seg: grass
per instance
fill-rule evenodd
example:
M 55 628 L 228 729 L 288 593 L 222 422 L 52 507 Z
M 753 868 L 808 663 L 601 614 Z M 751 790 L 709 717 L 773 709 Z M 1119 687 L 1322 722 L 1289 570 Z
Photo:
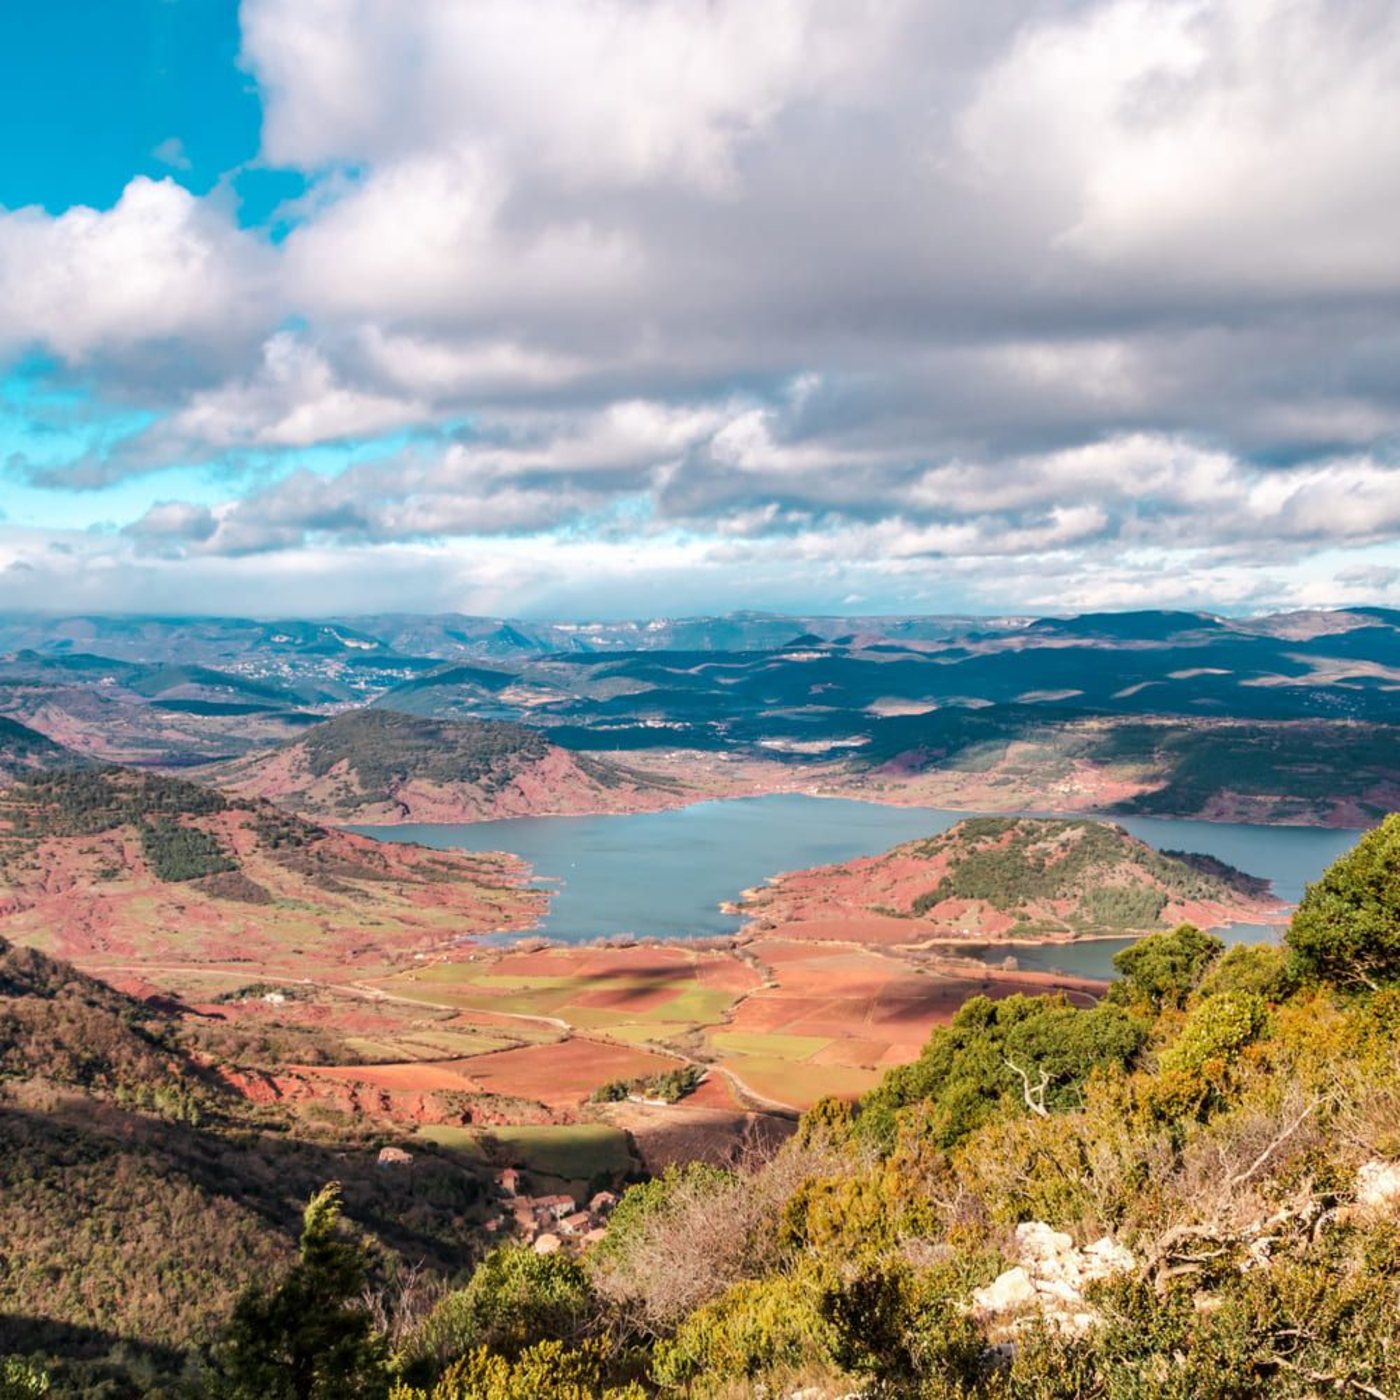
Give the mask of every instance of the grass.
M 452 1125 L 424 1125 L 418 1129 L 416 1136 L 463 1156 L 467 1156 L 478 1162 L 484 1163 L 489 1159 L 483 1143 L 483 1135 L 480 1130 Z
M 831 1038 L 777 1033 L 722 1031 L 712 1034 L 711 1039 L 716 1048 L 729 1053 L 747 1056 L 772 1057 L 797 1061 L 806 1061 L 830 1044 Z
M 406 1031 L 399 1035 L 391 1035 L 374 1038 L 351 1037 L 346 1040 L 347 1046 L 366 1059 L 383 1062 L 404 1061 L 423 1061 L 476 1056 L 508 1048 L 517 1043 L 512 1037 L 481 1035 L 469 1032 L 433 1031 Z
M 470 1056 L 507 1048 L 517 1042 L 514 1037 L 487 1034 L 473 1031 L 444 1031 L 414 1032 L 409 1039 L 416 1044 L 423 1044 L 456 1056 Z
M 754 1092 L 800 1107 L 808 1106 L 827 1094 L 852 1098 L 874 1087 L 882 1077 L 882 1071 L 835 1066 L 812 1065 L 784 1059 L 744 1056 L 730 1062 L 730 1067 Z
M 561 1182 L 585 1185 L 599 1175 L 626 1176 L 635 1166 L 626 1133 L 609 1125 L 587 1123 L 561 1126 L 545 1125 L 502 1127 L 486 1130 L 448 1125 L 424 1125 L 416 1136 L 479 1161 L 505 1159 L 529 1172 Z

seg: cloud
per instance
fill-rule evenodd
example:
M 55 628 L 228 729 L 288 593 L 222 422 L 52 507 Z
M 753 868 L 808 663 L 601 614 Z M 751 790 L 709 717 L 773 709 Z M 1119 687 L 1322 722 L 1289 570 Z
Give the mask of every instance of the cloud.
M 151 152 L 152 157 L 160 163 L 172 169 L 186 171 L 191 168 L 192 163 L 180 138 L 176 136 L 170 136 L 158 143 Z
M 188 349 L 204 349 L 219 341 L 234 347 L 253 328 L 276 314 L 267 252 L 256 239 L 238 230 L 218 209 L 169 180 L 133 179 L 110 211 L 77 206 L 54 218 L 36 207 L 0 212 L 0 351 L 20 352 L 37 347 L 70 362 L 85 363 L 104 353 L 125 353 L 144 343 L 176 341 Z
M 982 173 L 1058 223 L 1057 241 L 1066 251 L 1118 269 L 1146 270 L 1175 284 L 1226 286 L 1243 297 L 1284 285 L 1292 291 L 1400 288 L 1400 248 L 1389 233 L 1400 219 L 1400 121 L 1393 95 L 1400 72 L 1400 28 L 1393 5 L 1367 0 L 1339 6 L 1326 0 L 1232 0 L 1207 6 L 1192 0 L 1120 0 L 1026 26 L 986 75 L 959 128 Z
M 303 166 L 394 161 L 432 147 L 489 146 L 513 167 L 535 169 L 566 185 L 672 182 L 723 191 L 735 177 L 735 163 L 744 145 L 765 133 L 786 105 L 809 96 L 825 97 L 874 76 L 864 65 L 902 6 L 877 0 L 772 0 L 758 9 L 739 0 L 676 0 L 662 7 L 629 0 L 488 0 L 468 6 L 435 0 L 405 8 L 391 0 L 250 1 L 243 9 L 245 58 L 263 86 L 267 110 L 265 141 L 269 159 Z
M 265 102 L 263 164 L 297 167 L 313 184 L 281 242 L 237 226 L 223 196 L 136 177 L 113 209 L 0 213 L 0 351 L 43 349 L 97 400 L 152 419 L 26 475 L 40 491 L 102 490 L 129 500 L 121 546 L 162 570 L 235 568 L 240 560 L 317 560 L 481 548 L 532 578 L 516 539 L 559 561 L 555 539 L 594 540 L 611 571 L 624 545 L 669 570 L 678 546 L 712 590 L 723 568 L 777 599 L 791 569 L 831 596 L 994 601 L 1016 586 L 1033 596 L 1131 601 L 1216 587 L 1227 602 L 1388 588 L 1385 558 L 1346 578 L 1332 551 L 1400 550 L 1400 11 L 1383 0 L 992 0 L 979 6 L 909 0 L 673 0 L 422 0 L 245 0 L 243 58 Z M 181 504 L 160 473 L 201 467 L 225 486 L 217 506 Z M 1188 584 L 1160 578 L 1164 556 L 1197 572 Z

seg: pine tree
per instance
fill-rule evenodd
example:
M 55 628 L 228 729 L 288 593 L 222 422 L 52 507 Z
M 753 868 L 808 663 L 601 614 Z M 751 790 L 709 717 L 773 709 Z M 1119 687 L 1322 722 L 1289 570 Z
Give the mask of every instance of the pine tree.
M 340 1187 L 334 1182 L 315 1195 L 306 1206 L 299 1258 L 272 1292 L 254 1285 L 237 1302 L 219 1360 L 215 1393 L 230 1400 L 381 1400 L 388 1392 L 385 1344 L 374 1333 L 369 1313 L 359 1300 L 367 1277 L 366 1246 L 345 1238 L 340 1226 Z

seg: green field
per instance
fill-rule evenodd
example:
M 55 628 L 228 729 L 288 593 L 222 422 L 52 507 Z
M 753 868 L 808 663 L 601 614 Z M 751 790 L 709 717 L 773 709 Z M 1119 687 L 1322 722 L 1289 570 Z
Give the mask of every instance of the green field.
M 608 977 L 527 975 L 502 975 L 489 963 L 445 963 L 414 970 L 380 985 L 399 996 L 422 1002 L 507 1015 L 557 1018 L 579 1028 L 630 1043 L 666 1039 L 696 1028 L 717 1024 L 737 999 L 732 992 L 702 987 L 682 968 L 674 980 L 660 985 L 676 994 L 647 1008 L 576 1005 L 573 999 L 584 991 L 656 992 L 656 982 L 624 975 Z
M 799 1061 L 807 1060 L 831 1043 L 831 1038 L 771 1033 L 723 1031 L 712 1034 L 711 1041 L 720 1050 L 737 1055 L 769 1057 Z
M 535 1125 L 481 1129 L 430 1124 L 419 1129 L 417 1136 L 473 1158 L 518 1166 L 544 1181 L 535 1184 L 547 1186 L 560 1185 L 582 1192 L 600 1175 L 619 1179 L 630 1174 L 636 1167 L 626 1133 L 609 1125 L 588 1123 L 568 1125 Z

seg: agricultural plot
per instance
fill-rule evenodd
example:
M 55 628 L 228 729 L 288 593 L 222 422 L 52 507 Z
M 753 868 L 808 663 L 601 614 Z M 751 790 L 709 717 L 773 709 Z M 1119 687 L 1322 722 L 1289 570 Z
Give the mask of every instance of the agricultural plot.
M 587 1031 L 591 1037 L 629 1044 L 663 1043 L 672 1038 L 721 1021 L 741 997 L 760 983 L 759 973 L 729 953 L 676 947 L 611 949 L 551 949 L 462 962 L 444 962 L 413 968 L 379 984 L 394 996 L 513 1017 L 545 1019 Z
M 484 1091 L 498 1095 L 535 1101 L 557 1109 L 581 1105 L 601 1085 L 616 1080 L 636 1080 L 675 1069 L 676 1059 L 639 1049 L 584 1038 L 574 1038 L 554 1044 L 515 1049 L 475 1058 L 469 1062 L 471 1077 Z
M 973 995 L 1001 996 L 1048 989 L 1017 976 L 970 976 L 926 971 L 902 958 L 874 949 L 771 938 L 748 944 L 749 951 L 769 969 L 771 983 L 740 1001 L 726 1025 L 706 1031 L 706 1041 L 716 1060 L 754 1094 L 802 1109 L 826 1094 L 852 1097 L 874 1086 L 887 1068 L 916 1059 L 933 1026 L 947 1022 L 963 1002 Z
M 538 1191 L 558 1188 L 581 1196 L 602 1176 L 618 1182 L 637 1169 L 626 1132 L 606 1124 L 587 1124 L 503 1127 L 488 1130 L 434 1125 L 422 1127 L 416 1136 L 477 1161 L 521 1167 L 533 1178 L 531 1185 Z

